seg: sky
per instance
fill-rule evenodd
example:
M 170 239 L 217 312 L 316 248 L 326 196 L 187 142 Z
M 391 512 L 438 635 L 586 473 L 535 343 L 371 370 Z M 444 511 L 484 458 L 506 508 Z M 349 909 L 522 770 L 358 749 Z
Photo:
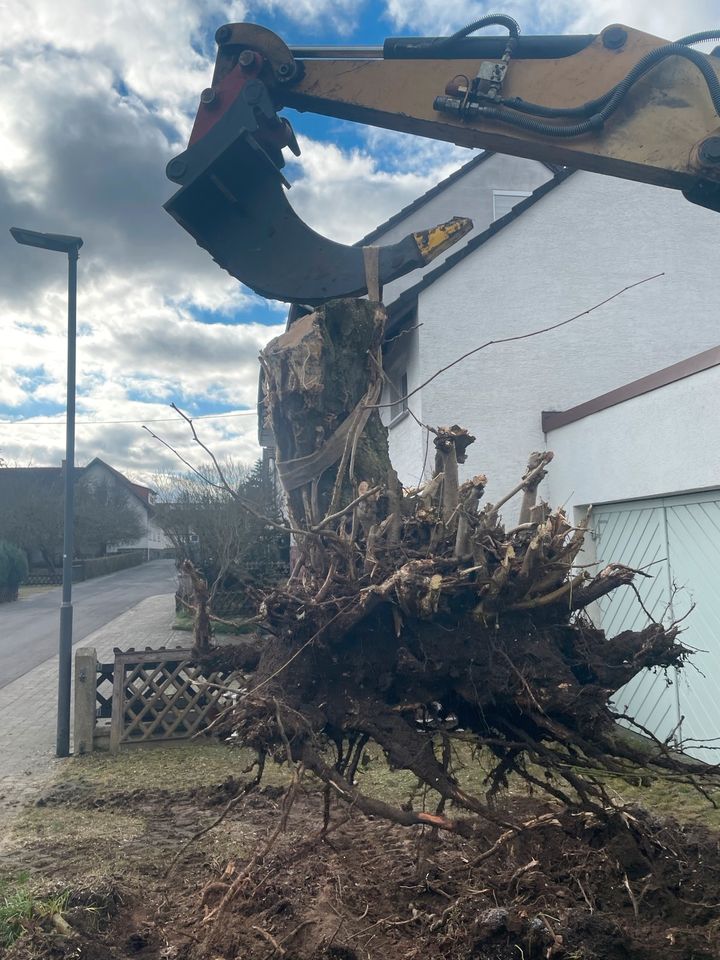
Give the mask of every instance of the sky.
M 63 256 L 16 245 L 8 233 L 9 226 L 80 235 L 84 241 L 79 264 L 76 462 L 83 464 L 97 456 L 136 479 L 150 481 L 154 473 L 184 468 L 172 453 L 141 428 L 145 424 L 193 461 L 203 458 L 170 406 L 173 402 L 195 418 L 201 439 L 220 457 L 249 462 L 258 457 L 256 412 L 258 352 L 283 329 L 287 306 L 258 297 L 222 271 L 161 208 L 174 189 L 164 174 L 167 161 L 185 148 L 201 90 L 209 85 L 215 56 L 214 32 L 223 23 L 246 20 L 268 26 L 289 43 L 380 44 L 387 35 L 443 35 L 490 11 L 514 15 L 524 33 L 594 33 L 617 21 L 668 39 L 720 25 L 720 0 L 510 0 L 505 4 L 441 0 L 102 0 L 0 0 L 0 393 L 0 459 L 11 465 L 58 465 L 65 454 L 66 266 Z M 314 228 L 338 241 L 352 243 L 472 157 L 469 150 L 306 114 L 290 116 L 302 148 L 301 160 L 288 165 L 292 205 Z

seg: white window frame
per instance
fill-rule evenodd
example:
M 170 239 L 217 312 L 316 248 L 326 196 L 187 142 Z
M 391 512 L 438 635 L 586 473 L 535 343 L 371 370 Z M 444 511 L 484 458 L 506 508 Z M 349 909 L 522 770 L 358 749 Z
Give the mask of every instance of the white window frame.
M 391 426 L 407 415 L 408 407 L 408 384 L 407 369 L 397 369 L 388 374 L 388 397 L 390 405 L 390 415 L 389 426 Z
M 526 198 L 531 196 L 531 192 L 527 191 L 503 190 L 493 190 L 493 222 L 499 218 L 496 211 L 496 197 L 511 197 Z

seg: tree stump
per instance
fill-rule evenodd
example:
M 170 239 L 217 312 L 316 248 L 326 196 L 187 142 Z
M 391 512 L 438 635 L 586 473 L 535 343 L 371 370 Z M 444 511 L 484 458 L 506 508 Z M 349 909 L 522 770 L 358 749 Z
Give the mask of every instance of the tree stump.
M 601 812 L 614 804 L 593 772 L 602 767 L 617 773 L 639 758 L 617 734 L 611 696 L 642 669 L 681 666 L 689 652 L 677 640 L 677 628 L 654 623 L 609 639 L 582 613 L 589 604 L 616 589 L 628 589 L 636 572 L 614 564 L 594 575 L 574 566 L 586 531 L 574 528 L 563 512 L 537 502 L 537 489 L 553 454 L 532 452 L 526 473 L 503 500 L 483 506 L 484 474 L 461 483 L 457 465 L 464 462 L 475 438 L 461 426 L 431 427 L 436 453 L 434 476 L 419 489 L 402 491 L 389 458 L 387 436 L 377 410 L 382 384 L 383 307 L 365 300 L 333 301 L 297 321 L 262 352 L 269 413 L 277 444 L 278 466 L 300 555 L 287 585 L 267 592 L 261 609 L 265 639 L 249 693 L 226 723 L 264 756 L 268 751 L 313 770 L 338 795 L 361 810 L 409 825 L 423 823 L 470 835 L 493 812 L 486 799 L 463 792 L 453 773 L 453 739 L 470 739 L 495 759 L 487 784 L 492 793 L 513 770 L 566 803 Z M 439 798 L 435 814 L 396 809 L 358 792 L 352 775 L 368 742 L 378 743 L 394 767 L 411 770 Z M 499 510 L 510 497 L 522 494 L 522 523 L 513 530 L 504 529 Z M 683 766 L 659 743 L 654 755 L 641 761 L 677 771 Z M 448 801 L 460 812 L 454 819 L 444 813 Z M 327 744 L 335 745 L 336 762 L 328 760 Z

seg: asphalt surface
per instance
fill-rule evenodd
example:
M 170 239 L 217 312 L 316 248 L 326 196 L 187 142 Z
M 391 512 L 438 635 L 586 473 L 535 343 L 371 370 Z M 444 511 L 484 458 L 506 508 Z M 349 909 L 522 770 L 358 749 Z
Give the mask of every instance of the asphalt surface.
M 129 569 L 73 585 L 73 643 L 77 643 L 145 598 L 162 594 L 174 593 L 176 586 L 175 564 L 173 560 L 156 560 Z M 58 653 L 59 615 L 62 594 L 61 587 L 57 587 L 13 603 L 0 604 L 0 689 Z

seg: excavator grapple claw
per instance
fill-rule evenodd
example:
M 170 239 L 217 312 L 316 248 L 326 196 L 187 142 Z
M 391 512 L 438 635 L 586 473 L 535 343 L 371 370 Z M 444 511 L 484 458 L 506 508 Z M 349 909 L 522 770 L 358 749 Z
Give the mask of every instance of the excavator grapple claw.
M 164 207 L 226 271 L 263 297 L 314 306 L 333 298 L 362 295 L 368 292 L 363 248 L 335 243 L 312 230 L 293 210 L 286 197 L 287 182 L 283 176 L 281 146 L 293 143 L 292 133 L 287 122 L 277 117 L 266 86 L 257 78 L 244 85 L 235 100 L 211 128 L 168 164 L 167 176 L 181 187 Z M 378 248 L 378 277 L 380 286 L 430 261 L 472 228 L 471 220 L 456 218 L 448 223 Z
M 507 154 L 680 190 L 694 203 L 720 211 L 720 47 L 707 56 L 694 48 L 695 43 L 720 39 L 720 30 L 703 31 L 672 43 L 615 23 L 596 36 L 521 37 L 512 18 L 495 15 L 481 18 L 449 37 L 389 38 L 382 47 L 289 46 L 271 30 L 252 23 L 225 24 L 217 31 L 218 52 L 211 87 L 204 90 L 187 150 L 168 164 L 168 176 L 181 187 L 165 208 L 233 276 L 263 296 L 312 307 L 333 298 L 381 293 L 382 285 L 426 263 L 469 230 L 471 222 L 462 218 L 388 245 L 366 248 L 338 244 L 316 233 L 295 214 L 286 197 L 282 149 L 300 152 L 291 127 L 275 110 L 289 108 Z M 472 36 L 480 27 L 504 25 L 510 37 Z

